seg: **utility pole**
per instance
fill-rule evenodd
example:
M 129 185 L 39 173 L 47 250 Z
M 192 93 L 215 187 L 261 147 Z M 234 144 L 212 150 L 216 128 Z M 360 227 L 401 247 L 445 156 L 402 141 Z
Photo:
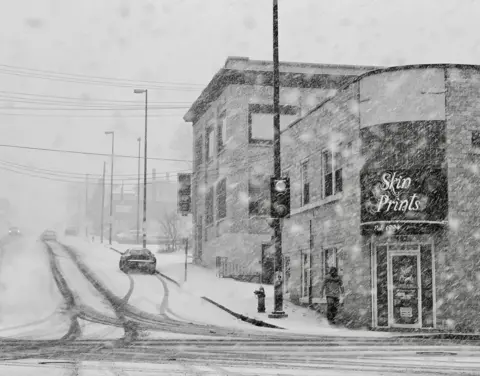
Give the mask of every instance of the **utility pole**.
M 106 167 L 106 163 L 104 160 L 103 167 L 102 187 L 102 194 L 101 213 L 101 242 L 103 245 L 104 231 L 104 213 L 105 193 L 105 183 Z
M 85 193 L 85 233 L 87 240 L 88 238 L 88 190 L 89 178 L 89 174 L 86 174 Z
M 278 31 L 278 0 L 273 0 L 273 105 L 274 109 L 273 128 L 274 133 L 273 140 L 274 178 L 281 178 L 281 165 L 280 142 L 280 105 L 279 101 L 280 97 L 279 66 Z M 275 269 L 274 292 L 274 311 L 268 316 L 271 318 L 282 318 L 287 316 L 283 310 L 283 269 L 282 246 L 282 227 L 283 223 L 281 218 L 275 218 L 273 221 L 275 249 Z
M 138 173 L 137 194 L 137 230 L 136 235 L 137 233 L 136 240 L 137 244 L 139 244 L 140 226 L 140 183 L 141 163 L 141 137 L 137 138 L 138 144 Z
M 110 204 L 110 208 L 109 227 L 109 244 L 112 245 L 112 241 L 113 221 L 113 184 L 114 162 L 114 143 L 115 135 L 114 131 L 109 131 L 104 133 L 107 135 L 112 135 L 112 140 L 111 161 L 111 181 Z
M 147 219 L 146 215 L 147 211 L 147 143 L 148 137 L 147 139 L 148 119 L 148 89 L 135 89 L 134 92 L 136 94 L 145 94 L 145 120 L 144 143 L 144 191 L 143 214 L 143 247 L 146 248 L 146 243 L 147 233 L 146 235 L 147 227 Z

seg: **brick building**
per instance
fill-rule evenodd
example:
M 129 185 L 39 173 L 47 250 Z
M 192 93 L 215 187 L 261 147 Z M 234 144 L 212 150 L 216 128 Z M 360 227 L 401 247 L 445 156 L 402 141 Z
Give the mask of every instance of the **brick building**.
M 214 267 L 218 257 L 233 266 L 237 274 L 261 274 L 262 262 L 267 265 L 270 259 L 261 252 L 270 243 L 272 232 L 267 223 L 269 192 L 268 180 L 273 171 L 273 96 L 272 77 L 273 67 L 271 62 L 232 57 L 227 59 L 224 67 L 215 75 L 185 116 L 184 121 L 193 123 L 194 163 L 192 182 L 192 201 L 195 261 L 208 266 Z M 280 66 L 281 126 L 284 130 L 288 124 L 302 116 L 354 77 L 374 68 L 369 67 L 294 63 L 281 62 Z
M 282 171 L 292 179 L 292 214 L 284 223 L 284 253 L 285 293 L 294 302 L 317 305 L 323 310 L 325 301 L 320 292 L 321 283 L 329 266 L 337 266 L 343 276 L 347 293 L 342 314 L 343 321 L 352 327 L 438 329 L 469 331 L 480 329 L 480 296 L 478 266 L 480 262 L 480 204 L 478 200 L 480 149 L 480 66 L 452 65 L 421 65 L 386 68 L 365 73 L 340 89 L 336 95 L 324 101 L 303 118 L 292 124 L 282 134 Z

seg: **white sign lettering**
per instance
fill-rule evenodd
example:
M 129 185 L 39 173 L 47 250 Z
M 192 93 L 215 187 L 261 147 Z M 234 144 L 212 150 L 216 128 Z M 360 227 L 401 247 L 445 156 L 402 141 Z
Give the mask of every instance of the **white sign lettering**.
M 420 210 L 420 197 L 415 193 L 408 198 L 400 198 L 402 191 L 408 190 L 411 185 L 411 178 L 398 175 L 398 177 L 396 172 L 392 173 L 387 172 L 382 175 L 382 185 L 379 187 L 382 192 L 377 203 L 376 212 L 387 211 L 385 212 L 394 211 L 399 211 L 403 212 L 410 211 L 416 211 Z

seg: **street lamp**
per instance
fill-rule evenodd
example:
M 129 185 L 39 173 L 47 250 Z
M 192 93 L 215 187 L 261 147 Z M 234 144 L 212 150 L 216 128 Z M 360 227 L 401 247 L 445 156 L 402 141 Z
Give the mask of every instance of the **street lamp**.
M 112 241 L 113 211 L 113 184 L 114 162 L 114 148 L 115 132 L 113 131 L 107 131 L 106 130 L 105 135 L 111 135 L 112 137 L 112 141 L 111 162 L 111 182 L 110 203 L 110 209 L 109 228 L 109 244 L 112 245 Z
M 144 190 L 143 213 L 143 247 L 146 248 L 146 236 L 147 227 L 146 223 L 147 197 L 147 135 L 148 103 L 148 89 L 135 89 L 134 92 L 136 94 L 145 94 L 145 117 L 144 152 Z
M 137 226 L 136 239 L 137 245 L 139 242 L 140 222 L 140 181 L 141 161 L 141 137 L 139 137 L 138 139 L 137 137 L 138 145 L 138 173 L 137 194 Z

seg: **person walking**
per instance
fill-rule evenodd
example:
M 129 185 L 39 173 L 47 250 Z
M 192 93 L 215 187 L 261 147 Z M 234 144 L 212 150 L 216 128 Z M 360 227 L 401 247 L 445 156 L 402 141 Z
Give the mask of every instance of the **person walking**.
M 327 300 L 327 319 L 330 324 L 335 324 L 335 321 L 340 301 L 344 293 L 344 288 L 342 279 L 339 275 L 336 267 L 330 268 L 330 273 L 326 277 L 322 286 L 321 291 L 322 295 L 325 291 L 325 295 Z

